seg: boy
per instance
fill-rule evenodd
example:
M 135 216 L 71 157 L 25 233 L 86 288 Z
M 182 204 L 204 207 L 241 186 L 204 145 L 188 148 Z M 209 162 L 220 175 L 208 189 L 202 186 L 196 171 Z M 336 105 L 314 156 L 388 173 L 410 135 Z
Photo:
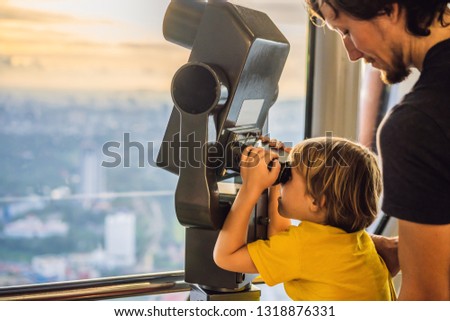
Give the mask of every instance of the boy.
M 364 147 L 345 139 L 324 137 L 305 140 L 296 145 L 290 153 L 291 178 L 285 183 L 271 188 L 269 199 L 269 239 L 246 244 L 247 227 L 251 211 L 263 190 L 270 187 L 276 181 L 280 168 L 277 154 L 260 148 L 247 147 L 241 159 L 242 186 L 219 234 L 214 251 L 214 260 L 219 267 L 232 271 L 246 273 L 259 273 L 268 285 L 283 283 L 288 296 L 294 300 L 395 300 L 395 293 L 389 273 L 383 261 L 379 256 L 370 237 L 364 229 L 372 223 L 378 211 L 378 203 L 381 192 L 381 175 L 374 154 Z M 298 226 L 291 225 L 291 219 L 302 221 Z M 273 162 L 270 170 L 266 165 Z

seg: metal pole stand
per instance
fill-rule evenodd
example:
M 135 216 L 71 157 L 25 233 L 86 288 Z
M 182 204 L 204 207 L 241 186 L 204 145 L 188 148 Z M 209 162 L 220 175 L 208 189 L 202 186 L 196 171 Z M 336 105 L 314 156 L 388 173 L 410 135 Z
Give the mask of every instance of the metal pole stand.
M 260 301 L 261 293 L 260 289 L 252 284 L 249 284 L 247 288 L 241 291 L 237 292 L 222 292 L 204 289 L 197 285 L 192 285 L 190 293 L 190 301 Z

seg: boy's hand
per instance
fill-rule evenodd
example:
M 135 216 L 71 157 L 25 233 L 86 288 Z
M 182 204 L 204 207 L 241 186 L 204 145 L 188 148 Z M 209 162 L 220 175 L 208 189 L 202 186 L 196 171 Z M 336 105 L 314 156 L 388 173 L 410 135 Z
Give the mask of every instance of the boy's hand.
M 278 161 L 278 154 L 272 151 L 261 148 L 248 146 L 244 151 L 241 158 L 240 171 L 243 183 L 243 187 L 254 189 L 260 192 L 273 185 L 279 174 L 281 167 L 280 163 Z

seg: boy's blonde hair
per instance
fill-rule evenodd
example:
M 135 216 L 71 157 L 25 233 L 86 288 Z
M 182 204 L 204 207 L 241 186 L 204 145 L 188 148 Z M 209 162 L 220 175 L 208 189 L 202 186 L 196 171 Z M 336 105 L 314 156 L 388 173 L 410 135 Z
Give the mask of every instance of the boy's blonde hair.
M 326 224 L 340 228 L 348 232 L 354 232 L 368 227 L 373 221 L 377 215 L 379 199 L 382 191 L 381 175 L 376 156 L 365 147 L 346 139 L 333 137 L 320 137 L 305 140 L 299 143 L 292 150 L 289 157 L 292 170 L 297 170 L 306 180 L 306 193 L 312 196 L 319 206 L 325 196 L 325 206 L 327 219 Z

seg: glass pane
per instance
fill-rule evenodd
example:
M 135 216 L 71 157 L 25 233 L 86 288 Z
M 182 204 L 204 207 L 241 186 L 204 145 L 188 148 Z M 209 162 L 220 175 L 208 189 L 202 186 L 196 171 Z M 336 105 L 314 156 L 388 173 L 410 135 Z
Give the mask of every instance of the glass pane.
M 161 33 L 162 20 L 169 1 L 115 0 L 107 2 L 90 0 L 38 1 L 2 2 L 1 34 L 0 89 L 0 140 L 1 144 L 0 159 L 0 285 L 7 285 L 79 279 L 106 276 L 183 269 L 184 231 L 177 221 L 172 203 L 177 177 L 152 165 L 172 107 L 169 90 L 172 74 L 187 60 L 188 52 L 166 42 Z
M 307 42 L 307 34 L 308 18 L 302 1 L 290 0 L 275 1 L 269 0 L 235 0 L 230 2 L 264 12 L 271 18 L 290 43 L 290 53 L 280 80 L 279 89 L 279 95 L 276 103 L 272 106 L 269 118 L 269 132 L 271 137 L 294 145 L 304 138 L 304 127 L 306 84 L 306 64 Z
M 183 269 L 184 257 L 184 229 L 177 221 L 174 208 L 174 192 L 178 177 L 153 166 L 173 105 L 170 96 L 170 85 L 173 73 L 188 60 L 190 51 L 165 41 L 161 31 L 164 14 L 169 1 L 125 0 L 60 0 L 8 0 L 0 4 L 0 111 L 0 286 L 80 279 Z M 300 0 L 256 1 L 231 1 L 231 2 L 267 13 L 291 43 L 290 55 L 281 79 L 279 97 L 271 111 L 269 125 L 271 136 L 287 142 L 296 142 L 303 138 L 306 25 L 306 15 Z

